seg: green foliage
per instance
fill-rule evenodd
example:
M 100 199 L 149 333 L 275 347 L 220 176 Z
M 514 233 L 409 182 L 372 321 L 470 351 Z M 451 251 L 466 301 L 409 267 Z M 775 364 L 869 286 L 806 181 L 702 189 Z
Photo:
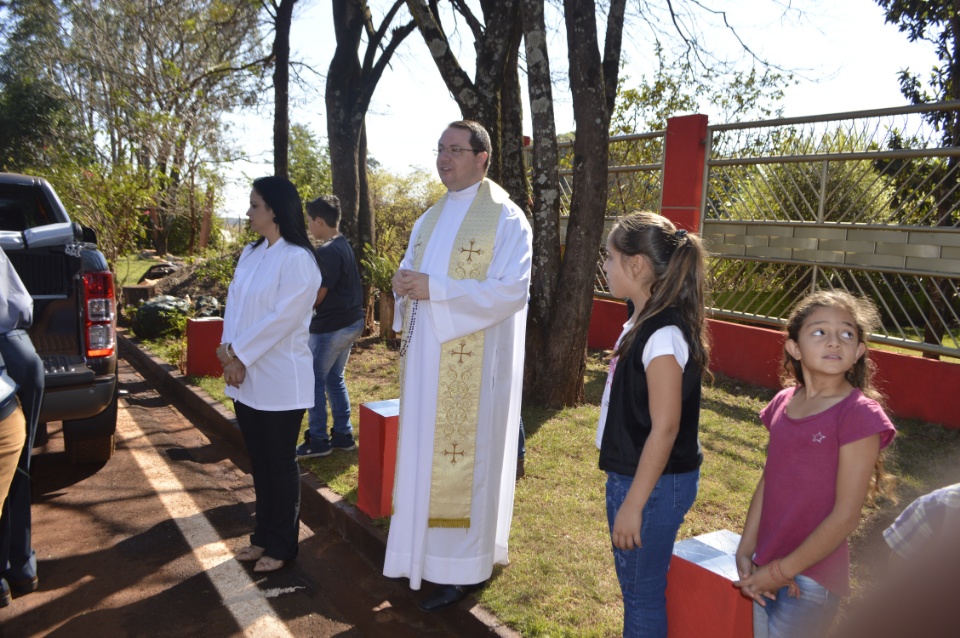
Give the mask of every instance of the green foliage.
M 683 113 L 696 112 L 715 112 L 711 119 L 726 123 L 774 116 L 783 109 L 778 106 L 783 97 L 783 88 L 793 82 L 793 78 L 768 69 L 761 72 L 756 69 L 719 74 L 714 72 L 695 72 L 690 60 L 684 57 L 679 60 L 667 60 L 659 44 L 654 51 L 659 64 L 652 78 L 641 78 L 640 84 L 634 88 L 628 87 L 629 77 L 622 77 L 618 89 L 618 97 L 611 119 L 611 135 L 627 134 L 665 129 L 667 118 Z
M 229 287 L 229 285 L 233 278 L 236 265 L 236 258 L 232 255 L 218 257 L 209 259 L 198 266 L 194 273 L 195 277 L 201 282 L 211 282 L 216 283 L 225 288 Z
M 78 165 L 74 163 L 59 163 L 45 175 L 54 187 L 66 207 L 72 219 L 93 229 L 97 235 L 98 246 L 112 265 L 121 254 L 132 252 L 145 236 L 144 215 L 153 203 L 152 173 L 136 168 L 129 164 L 117 164 L 110 166 L 100 164 Z
M 234 154 L 225 135 L 228 124 L 223 114 L 241 105 L 251 105 L 259 95 L 262 75 L 245 71 L 266 55 L 259 30 L 261 3 L 253 0 L 228 3 L 218 0 L 173 0 L 151 4 L 148 12 L 135 0 L 75 0 L 63 3 L 46 0 L 20 0 L 7 6 L 4 26 L 7 37 L 0 61 L 0 75 L 18 79 L 18 85 L 0 76 L 6 90 L 0 97 L 0 125 L 9 135 L 0 134 L 0 159 L 7 160 L 13 147 L 15 166 L 31 165 L 59 173 L 64 183 L 71 172 L 76 202 L 93 207 L 90 215 L 112 215 L 123 206 L 138 212 L 149 199 L 152 215 L 145 224 L 157 250 L 195 251 L 203 210 L 211 210 L 222 184 L 215 173 L 221 162 Z M 117 241 L 109 240 L 117 229 L 101 219 L 92 220 L 102 239 L 117 244 L 119 250 L 128 250 L 131 240 L 126 211 Z M 85 169 L 101 179 L 106 201 L 120 192 L 124 199 L 110 208 L 91 195 Z M 25 152 L 31 149 L 43 149 L 40 158 Z M 138 182 L 135 195 L 128 189 L 133 178 Z M 71 122 L 83 122 L 84 128 L 72 127 Z
M 441 197 L 445 190 L 442 184 L 429 172 L 423 169 L 414 169 L 404 175 L 398 175 L 379 169 L 370 171 L 368 177 L 371 205 L 376 214 L 377 233 L 377 248 L 379 252 L 391 255 L 399 261 L 408 243 L 413 226 L 418 217 Z
M 928 78 L 929 85 L 925 87 L 918 74 L 906 69 L 900 72 L 901 93 L 915 104 L 957 99 L 960 94 L 960 77 L 956 77 L 957 72 L 956 47 L 959 35 L 956 31 L 960 16 L 955 2 L 918 2 L 914 0 L 877 0 L 877 4 L 884 9 L 887 23 L 896 25 L 901 32 L 906 33 L 910 42 L 925 41 L 933 45 L 941 65 L 931 68 Z M 947 111 L 926 116 L 933 121 L 941 124 L 946 134 L 957 136 L 956 132 L 949 130 L 949 123 L 957 123 L 957 113 Z
M 956 157 L 920 157 L 900 159 L 882 159 L 874 162 L 875 169 L 891 184 L 893 192 L 890 202 L 889 221 L 903 225 L 933 225 L 954 226 L 960 223 L 960 191 L 956 188 L 958 161 Z M 888 150 L 898 150 L 908 148 L 926 148 L 925 140 L 914 137 L 905 137 L 898 131 L 891 131 L 887 145 Z
M 28 173 L 34 173 L 38 170 L 52 167 L 64 158 L 81 158 L 90 156 L 90 150 L 83 131 L 73 120 L 66 104 L 45 80 L 16 75 L 5 72 L 0 74 L 0 163 L 5 171 Z
M 295 124 L 290 127 L 289 153 L 289 178 L 296 185 L 304 203 L 314 199 L 321 195 L 332 193 L 332 177 L 328 149 L 320 140 L 307 126 Z
M 757 119 L 779 112 L 776 106 L 783 97 L 783 89 L 792 79 L 767 69 L 761 72 L 756 69 L 745 72 L 737 71 L 721 75 L 710 71 L 695 73 L 691 61 L 685 57 L 675 61 L 667 60 L 659 44 L 654 50 L 659 64 L 652 78 L 645 78 L 635 87 L 628 86 L 629 78 L 625 76 L 619 80 L 618 95 L 610 125 L 611 136 L 650 132 L 665 129 L 668 118 L 684 113 L 697 112 L 717 112 L 716 118 L 723 122 Z M 623 214 L 638 210 L 658 210 L 660 201 L 660 181 L 658 171 L 611 172 L 608 193 L 608 214 Z M 610 166 L 656 165 L 662 161 L 664 138 L 656 137 L 649 139 L 636 139 L 620 142 L 611 142 L 609 150 Z M 562 168 L 571 168 L 572 157 L 569 153 L 561 158 Z
M 365 244 L 365 257 L 361 260 L 362 276 L 365 282 L 379 291 L 389 292 L 392 287 L 392 279 L 404 254 L 414 223 L 423 212 L 439 199 L 445 188 L 424 169 L 415 169 L 404 175 L 397 175 L 378 168 L 370 171 L 368 179 L 372 209 L 376 210 L 377 230 L 377 247 Z
M 399 259 L 387 252 L 378 252 L 369 243 L 365 245 L 365 257 L 360 261 L 363 269 L 363 278 L 366 283 L 377 290 L 387 292 L 391 290 L 393 277 L 399 266 Z

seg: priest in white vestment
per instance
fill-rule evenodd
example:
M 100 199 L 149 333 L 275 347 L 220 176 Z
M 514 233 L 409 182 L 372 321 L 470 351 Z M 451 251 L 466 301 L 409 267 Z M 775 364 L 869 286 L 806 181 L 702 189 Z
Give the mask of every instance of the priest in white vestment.
M 494 564 L 507 564 L 507 545 L 513 509 L 524 356 L 525 323 L 532 258 L 532 232 L 523 212 L 497 184 L 484 178 L 492 150 L 487 132 L 476 122 L 454 122 L 443 132 L 437 147 L 437 170 L 449 192 L 415 223 L 408 249 L 392 284 L 397 298 L 395 329 L 402 329 L 400 426 L 393 508 L 384 567 L 386 577 L 409 577 L 411 589 L 420 589 L 422 579 L 441 585 L 420 606 L 427 612 L 455 603 L 491 576 Z

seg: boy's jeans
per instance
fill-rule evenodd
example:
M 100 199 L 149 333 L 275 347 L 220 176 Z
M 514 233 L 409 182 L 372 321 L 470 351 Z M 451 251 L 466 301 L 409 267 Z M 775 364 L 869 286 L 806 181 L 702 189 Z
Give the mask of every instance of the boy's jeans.
M 344 377 L 344 371 L 352 346 L 362 332 L 365 320 L 361 319 L 347 327 L 332 332 L 309 335 L 309 346 L 313 356 L 313 366 L 315 378 L 315 394 L 314 407 L 308 411 L 308 428 L 311 442 L 328 440 L 326 403 L 328 397 L 333 423 L 333 431 L 346 435 L 352 435 L 350 420 L 351 408 Z

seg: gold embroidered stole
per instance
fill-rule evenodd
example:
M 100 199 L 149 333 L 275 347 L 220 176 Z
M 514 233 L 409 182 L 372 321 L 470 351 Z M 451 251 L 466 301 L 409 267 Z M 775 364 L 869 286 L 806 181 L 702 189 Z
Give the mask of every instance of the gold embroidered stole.
M 483 360 L 485 332 L 482 330 L 442 344 L 439 369 L 428 526 L 436 528 L 469 528 Z M 485 280 L 492 258 L 496 232 L 503 205 L 509 200 L 509 195 L 494 182 L 484 179 L 458 230 L 449 261 L 448 276 L 453 279 L 468 279 Z M 425 249 L 447 200 L 446 193 L 425 215 L 414 241 L 413 270 L 419 270 Z M 408 301 L 403 324 L 404 338 L 410 338 L 411 305 Z M 401 381 L 406 384 L 405 357 L 401 364 Z M 399 429 L 403 430 L 403 405 L 402 401 Z M 406 396 L 402 386 L 400 396 Z

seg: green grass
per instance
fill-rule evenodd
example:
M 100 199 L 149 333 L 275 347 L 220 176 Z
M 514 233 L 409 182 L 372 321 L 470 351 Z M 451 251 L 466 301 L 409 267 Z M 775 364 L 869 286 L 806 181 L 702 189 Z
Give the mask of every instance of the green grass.
M 599 353 L 591 353 L 585 380 L 586 405 L 559 410 L 545 410 L 528 406 L 522 411 L 527 435 L 526 478 L 518 482 L 510 544 L 511 566 L 497 569 L 489 586 L 481 593 L 481 603 L 525 636 L 615 637 L 620 632 L 621 602 L 613 566 L 604 508 L 604 475 L 598 468 L 594 439 L 606 367 Z M 721 377 L 705 386 L 701 422 L 701 439 L 705 456 L 698 499 L 680 531 L 681 539 L 725 528 L 739 533 L 765 458 L 766 433 L 757 415 L 775 392 Z M 887 454 L 887 467 L 898 476 L 899 505 L 888 500 L 864 511 L 864 519 L 853 540 L 854 582 L 864 592 L 878 579 L 887 555 L 880 533 L 915 496 L 960 479 L 960 431 L 909 420 L 897 420 L 899 436 Z M 355 346 L 346 371 L 352 401 L 354 429 L 358 428 L 359 404 L 399 396 L 397 351 L 372 338 Z M 352 503 L 356 502 L 357 456 L 354 452 L 304 462 L 317 477 Z M 220 379 L 198 380 L 213 397 L 224 400 Z
M 159 262 L 155 259 L 143 259 L 136 255 L 128 255 L 119 257 L 113 265 L 117 286 L 122 289 L 123 286 L 136 285 L 140 278 L 152 266 Z

